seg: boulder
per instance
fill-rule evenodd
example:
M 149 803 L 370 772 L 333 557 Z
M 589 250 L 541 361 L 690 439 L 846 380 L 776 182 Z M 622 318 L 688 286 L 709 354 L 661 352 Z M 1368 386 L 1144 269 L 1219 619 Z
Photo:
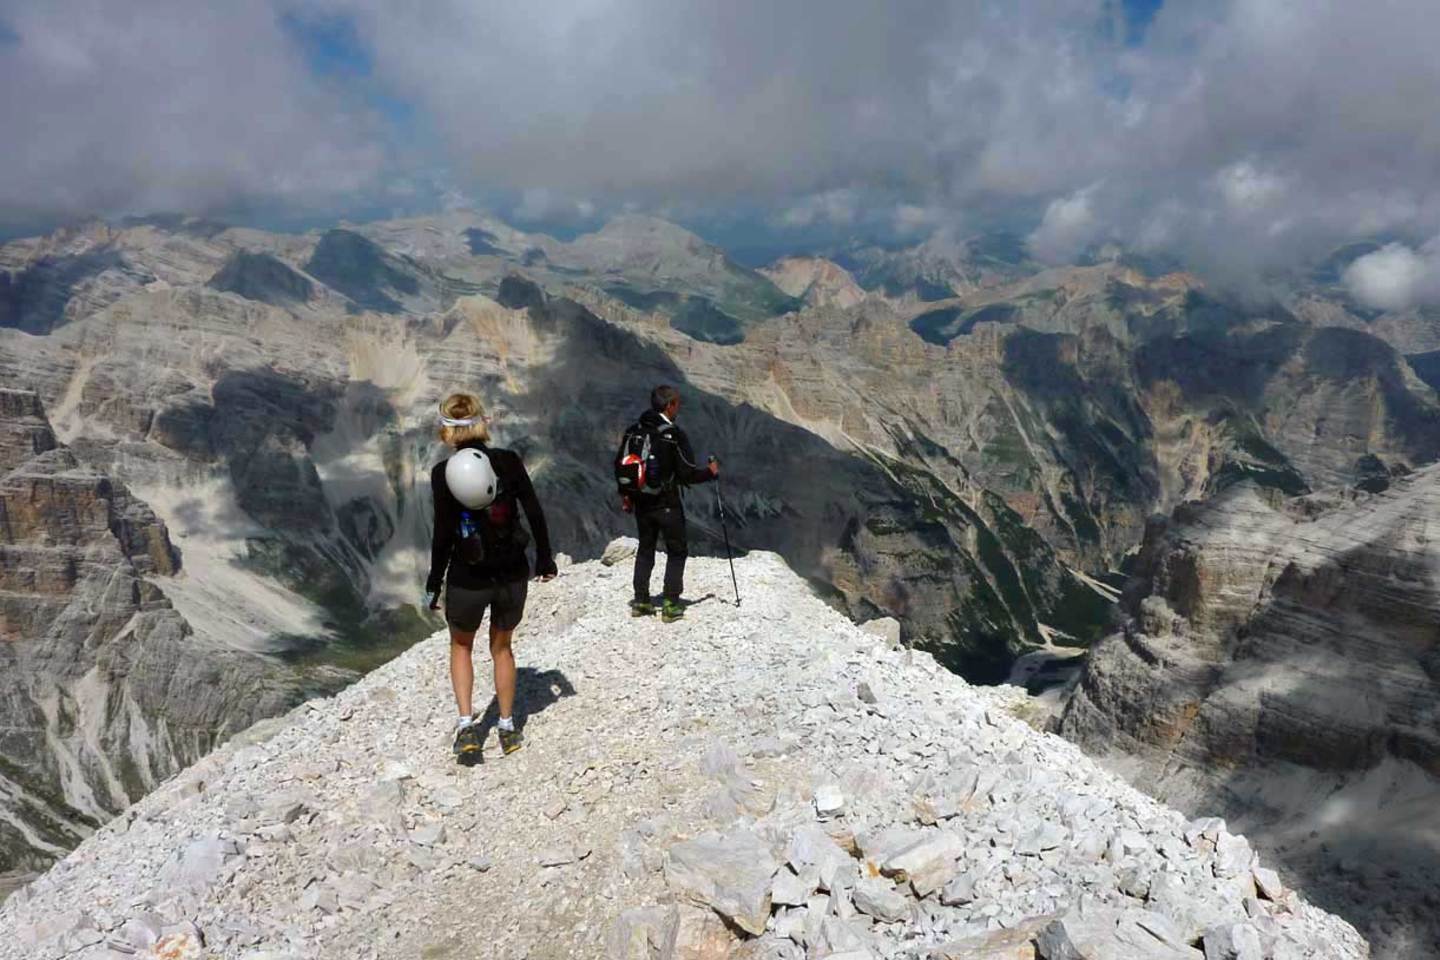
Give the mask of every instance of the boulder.
M 1201 952 L 1193 949 L 1176 947 L 1158 938 L 1143 925 L 1138 915 L 1145 911 L 1124 911 L 1111 908 L 1094 906 L 1087 908 L 1074 908 L 1052 921 L 1041 930 L 1036 941 L 1037 952 L 1041 960 L 1111 960 L 1122 957 L 1132 960 L 1202 960 Z
M 936 830 L 925 834 L 911 843 L 895 851 L 885 858 L 880 865 L 882 873 L 891 876 L 915 874 L 940 861 L 954 861 L 964 853 L 964 841 L 956 834 L 948 831 Z
M 905 919 L 910 913 L 911 901 L 897 891 L 892 881 L 882 878 L 864 877 L 856 883 L 852 893 L 855 908 L 862 913 L 884 922 L 895 922 Z
M 772 886 L 772 905 L 795 906 L 803 905 L 809 897 L 815 893 L 819 885 L 818 871 L 808 867 L 804 873 L 797 874 L 790 869 L 782 867 L 776 874 Z
M 1275 902 L 1280 902 L 1284 895 L 1284 888 L 1277 872 L 1273 869 L 1256 866 L 1252 869 L 1252 876 L 1259 893 L 1268 900 Z
M 714 912 L 687 906 L 679 906 L 674 909 L 668 925 L 668 934 L 660 947 L 658 960 L 725 960 L 730 957 L 737 942 L 723 922 Z
M 1035 932 L 1029 925 L 1013 929 L 998 929 L 982 934 L 944 943 L 931 949 L 928 956 L 932 960 L 1033 960 L 1037 957 L 1035 943 Z
M 819 825 L 805 824 L 798 828 L 792 835 L 786 854 L 787 862 L 795 873 L 803 875 L 812 869 L 816 872 L 820 888 L 828 891 L 833 888 L 842 872 L 854 869 L 854 861 Z
M 239 855 L 239 848 L 235 841 L 222 838 L 219 834 L 211 833 L 192 840 L 174 854 L 171 860 L 161 872 L 161 879 L 176 886 L 198 889 L 207 887 L 220 876 L 227 861 Z
M 893 617 L 884 617 L 871 620 L 861 624 L 861 629 L 868 634 L 879 638 L 892 648 L 899 647 L 901 643 L 901 624 Z
M 770 914 L 772 879 L 779 865 L 764 842 L 750 830 L 741 829 L 727 834 L 709 833 L 695 839 L 675 844 L 665 853 L 664 872 L 667 883 L 676 894 L 691 902 L 710 907 L 746 932 L 758 935 L 764 931 Z
M 620 537 L 611 541 L 606 547 L 601 556 L 601 563 L 606 566 L 613 566 L 635 557 L 638 550 L 638 540 L 628 537 Z
M 670 933 L 670 925 L 675 918 L 673 911 L 661 906 L 650 906 L 625 910 L 613 923 L 606 941 L 606 955 L 609 960 L 652 960 L 662 944 L 668 941 Z
M 1206 931 L 1202 939 L 1204 960 L 1264 960 L 1265 954 L 1259 932 L 1251 925 L 1242 923 L 1217 925 Z
M 846 804 L 846 798 L 838 785 L 833 783 L 826 783 L 821 785 L 815 790 L 813 800 L 816 813 L 820 818 L 828 818 L 843 815 Z
M 1217 877 L 1226 878 L 1238 877 L 1251 870 L 1254 860 L 1254 854 L 1246 838 L 1240 835 L 1233 835 L 1225 831 L 1221 831 L 1216 846 L 1214 872 Z

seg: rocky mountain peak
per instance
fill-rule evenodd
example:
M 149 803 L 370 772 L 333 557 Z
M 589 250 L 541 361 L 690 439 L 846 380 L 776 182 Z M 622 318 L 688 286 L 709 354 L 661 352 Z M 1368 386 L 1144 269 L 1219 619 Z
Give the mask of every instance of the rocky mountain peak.
M 703 251 L 719 251 L 719 249 L 708 243 L 692 232 L 670 221 L 657 217 L 638 214 L 623 214 L 610 219 L 597 233 L 590 235 L 648 247 L 677 248 L 692 253 Z
M 819 257 L 786 257 L 759 271 L 789 296 L 799 299 L 808 305 L 849 307 L 861 302 L 866 294 L 847 270 L 830 260 Z
M 696 602 L 681 625 L 631 619 L 624 606 L 633 541 L 616 542 L 601 561 L 567 566 L 552 584 L 535 586 L 519 637 L 519 711 L 528 746 L 502 758 L 490 735 L 495 711 L 486 712 L 484 763 L 458 767 L 448 751 L 451 729 L 444 636 L 430 638 L 346 690 L 259 725 L 165 783 L 0 907 L 0 958 L 261 958 L 467 956 L 481 946 L 498 957 L 717 958 L 1060 958 L 1367 957 L 1355 931 L 1286 888 L 1219 819 L 1187 820 L 1121 783 L 1066 743 L 1027 726 L 1025 696 L 1012 688 L 972 688 L 924 654 L 898 647 L 892 623 L 856 627 L 828 608 L 776 556 L 757 552 L 735 561 L 745 605 L 733 606 L 725 560 L 699 557 L 690 569 Z
M 235 252 L 208 282 L 208 286 L 218 290 L 232 292 L 246 298 L 282 307 L 307 302 L 315 293 L 315 284 L 301 273 L 271 254 L 241 250 Z

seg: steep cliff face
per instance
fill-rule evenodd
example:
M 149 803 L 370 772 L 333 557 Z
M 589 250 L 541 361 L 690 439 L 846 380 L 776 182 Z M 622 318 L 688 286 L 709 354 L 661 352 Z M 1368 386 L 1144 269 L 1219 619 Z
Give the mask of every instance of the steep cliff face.
M 180 560 L 161 521 L 122 484 L 84 465 L 54 437 L 35 393 L 0 389 L 0 877 L 41 868 L 165 778 L 200 758 L 226 735 L 282 708 L 288 692 L 258 658 L 220 649 L 196 636 L 167 600 L 155 580 L 177 574 Z
M 1368 485 L 1374 492 L 1346 491 L 1277 502 L 1249 485 L 1231 489 L 1209 504 L 1181 508 L 1170 524 L 1151 529 L 1126 598 L 1131 621 L 1092 650 L 1082 681 L 1062 718 L 1060 731 L 1124 770 L 1135 782 L 1182 806 L 1215 806 L 1246 827 L 1329 902 L 1353 909 L 1390 956 L 1416 956 L 1440 949 L 1440 931 L 1429 901 L 1440 860 L 1440 698 L 1440 554 L 1433 543 L 1440 510 L 1440 467 L 1399 477 L 1378 474 Z M 1390 892 L 1377 899 L 1376 883 Z

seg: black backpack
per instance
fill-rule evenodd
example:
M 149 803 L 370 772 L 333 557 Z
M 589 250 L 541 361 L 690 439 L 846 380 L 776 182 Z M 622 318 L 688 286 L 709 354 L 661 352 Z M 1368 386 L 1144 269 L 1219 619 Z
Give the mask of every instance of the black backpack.
M 529 534 L 519 522 L 517 498 L 512 494 L 508 494 L 502 486 L 489 507 L 473 509 L 460 505 L 456 553 L 464 563 L 473 566 L 511 562 L 524 552 L 529 543 Z
M 622 496 L 633 496 L 639 494 L 656 494 L 674 485 L 674 467 L 670 444 L 665 436 L 671 428 L 668 423 L 658 428 L 651 428 L 637 421 L 624 432 L 615 459 L 614 466 L 617 488 Z

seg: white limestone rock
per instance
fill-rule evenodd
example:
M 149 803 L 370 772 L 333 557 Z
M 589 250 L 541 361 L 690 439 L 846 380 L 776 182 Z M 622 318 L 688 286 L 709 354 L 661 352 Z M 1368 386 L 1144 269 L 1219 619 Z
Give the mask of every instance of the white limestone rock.
M 638 541 L 631 537 L 620 537 L 611 541 L 606 547 L 601 556 L 601 563 L 606 566 L 613 566 L 631 559 L 635 556 L 638 550 Z
M 667 851 L 664 869 L 666 882 L 678 896 L 713 909 L 749 933 L 758 934 L 764 931 L 770 912 L 772 879 L 779 865 L 764 842 L 748 829 L 727 834 L 713 833 L 676 844 Z

